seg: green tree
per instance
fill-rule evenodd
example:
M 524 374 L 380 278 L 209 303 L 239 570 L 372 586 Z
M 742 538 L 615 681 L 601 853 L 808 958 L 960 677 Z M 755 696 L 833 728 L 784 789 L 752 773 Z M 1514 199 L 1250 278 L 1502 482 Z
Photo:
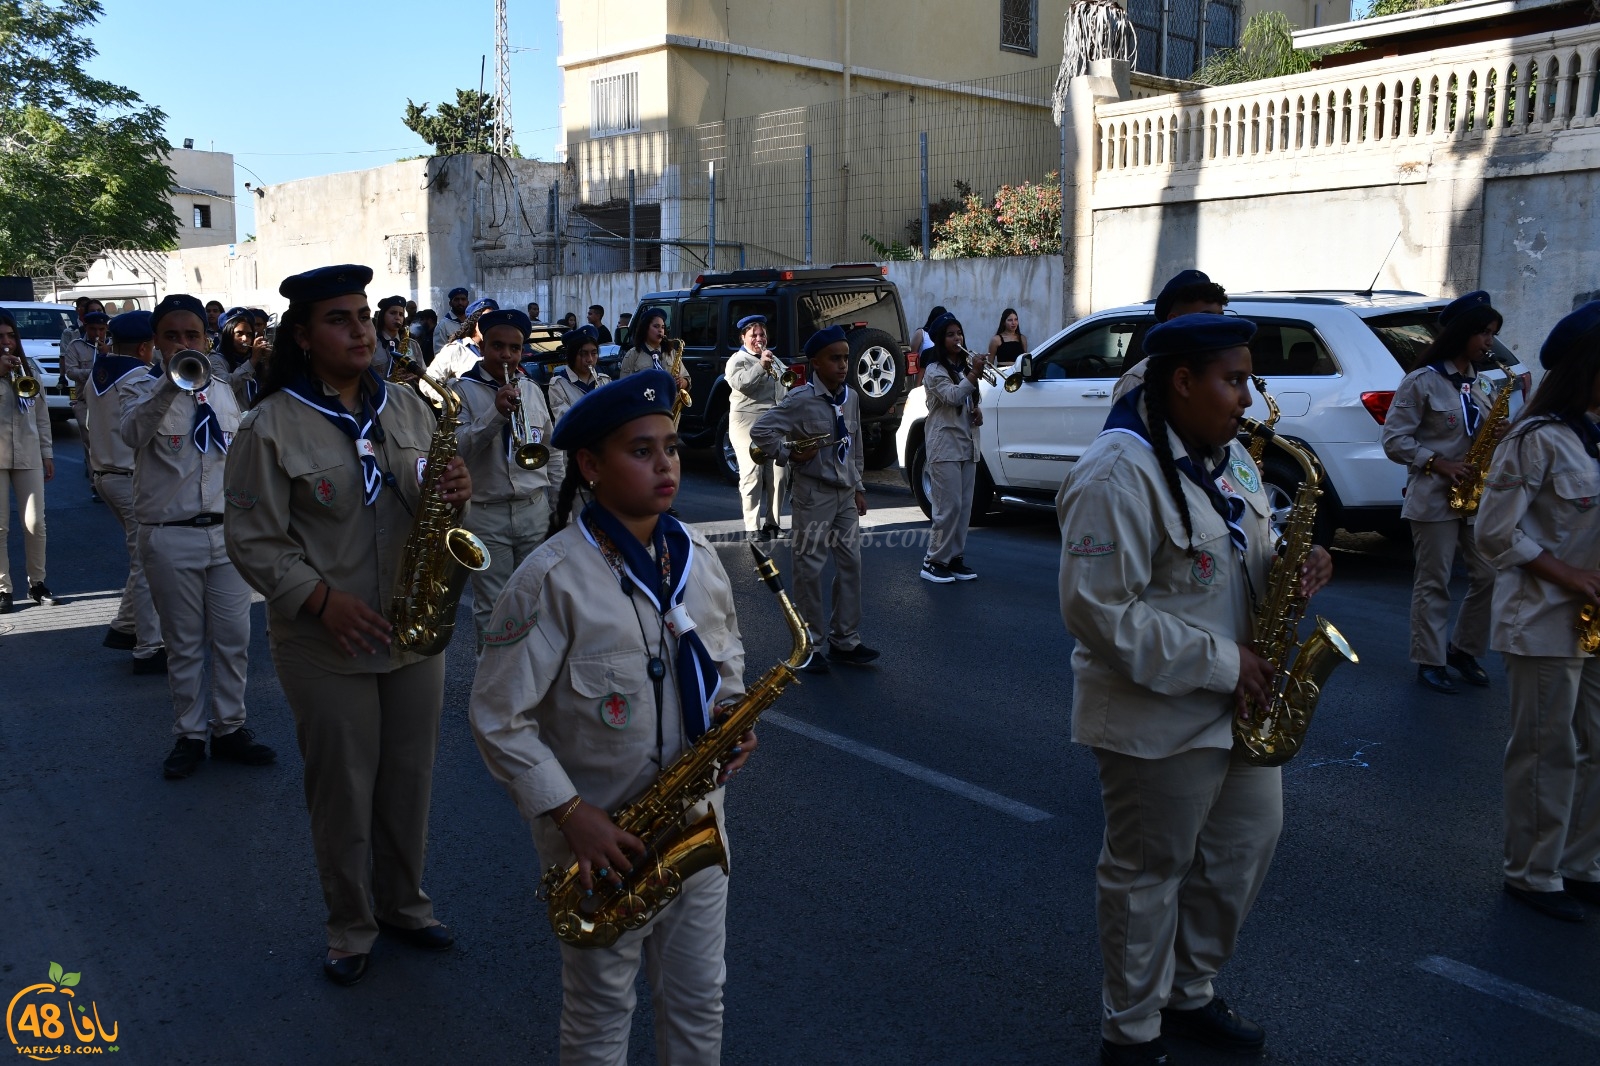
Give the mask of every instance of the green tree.
M 0 0 L 0 272 L 75 275 L 102 250 L 115 247 L 163 249 L 175 244 L 179 226 L 168 197 L 174 177 L 166 162 L 171 149 L 162 131 L 165 115 L 129 89 L 86 75 L 82 64 L 97 52 L 83 31 L 103 13 L 99 0 Z
M 1325 51 L 1317 49 L 1296 49 L 1292 37 L 1294 27 L 1282 11 L 1264 11 L 1252 16 L 1245 25 L 1237 48 L 1225 49 L 1210 56 L 1192 80 L 1210 85 L 1224 85 L 1302 73 L 1310 70 Z
M 402 123 L 435 148 L 435 156 L 463 153 L 487 153 L 491 151 L 493 130 L 493 104 L 491 95 L 479 91 L 457 89 L 455 104 L 440 102 L 434 115 L 428 113 L 429 102 L 417 105 L 408 99 Z
M 1359 18 L 1374 18 L 1440 6 L 1456 0 L 1375 0 Z

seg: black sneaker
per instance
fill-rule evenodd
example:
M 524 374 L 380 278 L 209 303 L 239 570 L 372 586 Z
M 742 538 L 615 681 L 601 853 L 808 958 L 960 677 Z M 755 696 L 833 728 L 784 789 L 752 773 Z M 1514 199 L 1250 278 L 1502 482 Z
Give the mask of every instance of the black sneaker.
M 151 656 L 143 658 L 134 657 L 132 672 L 136 675 L 165 675 L 168 671 L 168 660 L 165 648 L 160 648 Z
M 954 557 L 945 569 L 958 581 L 969 581 L 977 578 L 978 574 L 965 565 L 963 556 Z
M 163 765 L 164 777 L 168 779 L 183 779 L 191 776 L 200 763 L 206 758 L 206 744 L 204 740 L 188 738 L 179 738 Z
M 12 612 L 14 608 L 13 594 L 7 592 L 0 592 L 0 614 L 8 614 Z
M 880 656 L 880 652 L 863 644 L 859 644 L 852 649 L 843 650 L 831 646 L 828 655 L 829 662 L 853 665 L 867 665 L 877 660 Z
M 43 583 L 33 583 L 29 589 L 29 596 L 38 606 L 55 606 L 60 602 Z
M 920 572 L 920 577 L 927 581 L 944 584 L 952 583 L 958 579 L 946 565 L 929 560 L 923 563 Z
M 1418 665 L 1417 678 L 1419 683 L 1439 693 L 1452 695 L 1457 694 L 1458 690 L 1445 667 L 1429 665 Z
M 131 650 L 137 646 L 136 633 L 127 632 L 113 628 L 109 628 L 102 642 L 103 647 L 115 650 Z
M 1586 915 L 1584 908 L 1573 896 L 1564 891 L 1535 891 L 1505 883 L 1504 890 L 1510 897 L 1547 916 L 1565 921 L 1582 922 Z
M 211 738 L 211 758 L 232 761 L 251 766 L 267 765 L 275 761 L 275 752 L 270 748 L 255 741 L 250 729 L 242 727 L 232 732 Z
M 1490 681 L 1488 673 L 1478 662 L 1475 657 L 1453 647 L 1447 648 L 1447 665 L 1456 670 L 1467 683 L 1479 687 L 1489 687 Z
M 1186 1038 L 1221 1050 L 1238 1051 L 1255 1051 L 1264 1047 L 1266 1036 L 1261 1026 L 1244 1018 L 1228 1007 L 1222 997 L 1214 997 L 1210 1002 L 1199 1008 L 1188 1010 L 1162 1009 L 1162 1032 L 1164 1036 Z
M 1600 882 L 1582 881 L 1569 878 L 1563 878 L 1563 884 L 1564 890 L 1567 895 L 1580 901 L 1595 906 L 1600 906 Z
M 1147 1042 L 1129 1045 L 1115 1044 L 1102 1039 L 1100 1060 L 1103 1066 L 1165 1066 L 1169 1062 L 1167 1049 L 1160 1039 Z

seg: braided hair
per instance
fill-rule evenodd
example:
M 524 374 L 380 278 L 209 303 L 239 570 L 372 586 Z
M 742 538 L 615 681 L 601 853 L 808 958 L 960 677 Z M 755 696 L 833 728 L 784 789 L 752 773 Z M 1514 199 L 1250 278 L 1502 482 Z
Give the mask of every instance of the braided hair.
M 1182 483 L 1182 476 L 1172 452 L 1169 434 L 1171 386 L 1175 371 L 1183 366 L 1198 374 L 1230 349 L 1208 351 L 1173 353 L 1149 357 L 1144 387 L 1144 399 L 1149 440 L 1170 493 L 1180 514 L 1187 541 L 1186 554 L 1192 558 L 1197 554 L 1193 541 L 1194 531 L 1192 518 Z
M 566 469 L 558 491 L 555 511 L 550 524 L 549 532 L 551 536 L 565 528 L 573 511 L 579 489 L 583 484 L 583 479 L 577 463 L 577 449 L 568 450 Z

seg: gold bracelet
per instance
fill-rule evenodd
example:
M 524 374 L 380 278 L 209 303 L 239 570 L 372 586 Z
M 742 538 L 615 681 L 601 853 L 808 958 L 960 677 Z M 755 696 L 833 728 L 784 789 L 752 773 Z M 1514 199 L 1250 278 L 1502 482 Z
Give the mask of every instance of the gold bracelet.
M 555 826 L 558 830 L 562 829 L 565 823 L 578 808 L 582 804 L 581 796 L 575 796 L 568 806 L 558 815 L 553 818 Z

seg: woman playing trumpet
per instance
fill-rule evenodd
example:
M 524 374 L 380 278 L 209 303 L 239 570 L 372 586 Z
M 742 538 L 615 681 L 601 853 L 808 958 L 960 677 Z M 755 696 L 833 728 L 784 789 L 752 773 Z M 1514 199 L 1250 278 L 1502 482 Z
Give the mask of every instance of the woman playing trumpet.
M 924 425 L 926 461 L 931 487 L 932 537 L 920 574 L 925 581 L 945 584 L 976 579 L 977 574 L 964 564 L 964 547 L 971 516 L 978 451 L 978 428 L 982 422 L 978 382 L 988 369 L 986 357 L 973 355 L 964 348 L 964 330 L 953 314 L 945 313 L 926 327 L 934 345 L 924 353 L 923 383 L 928 411 Z
M 472 575 L 478 646 L 481 651 L 495 603 L 514 570 L 545 538 L 550 524 L 549 471 L 545 464 L 552 421 L 540 388 L 519 369 L 523 346 L 531 330 L 531 322 L 521 310 L 510 309 L 487 312 L 477 321 L 482 359 L 460 378 L 457 390 L 463 403 L 462 424 L 457 431 L 458 453 L 465 461 L 473 483 L 472 507 L 465 524 L 488 547 L 490 567 Z
M 780 533 L 782 473 L 771 459 L 759 461 L 750 453 L 751 430 L 760 415 L 781 400 L 786 391 L 781 378 L 782 364 L 767 346 L 767 319 L 758 314 L 741 318 L 737 324 L 743 346 L 727 360 L 724 374 L 730 389 L 729 412 L 729 436 L 738 462 L 740 495 L 746 534 L 766 540 Z

